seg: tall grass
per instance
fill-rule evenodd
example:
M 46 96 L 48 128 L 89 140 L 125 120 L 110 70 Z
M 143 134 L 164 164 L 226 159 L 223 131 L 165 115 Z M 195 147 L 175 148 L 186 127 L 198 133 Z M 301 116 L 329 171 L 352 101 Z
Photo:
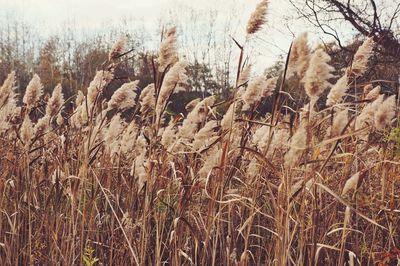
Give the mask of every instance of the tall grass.
M 165 34 L 158 59 L 154 61 L 154 83 L 145 88 L 137 88 L 137 80 L 125 84 L 107 101 L 101 94 L 116 77 L 113 72 L 124 56 L 124 40 L 118 41 L 85 93 L 78 92 L 72 112 L 63 107 L 73 99 L 63 99 L 61 86 L 57 86 L 48 101 L 43 98 L 40 78 L 35 75 L 27 89 L 21 105 L 17 104 L 14 85 L 15 74 L 11 73 L 0 89 L 0 196 L 0 261 L 6 265 L 89 265 L 93 263 L 107 265 L 318 265 L 393 263 L 399 258 L 399 159 L 392 148 L 396 145 L 387 136 L 399 116 L 395 96 L 381 95 L 379 89 L 357 82 L 367 68 L 368 59 L 375 44 L 368 38 L 335 86 L 329 83 L 333 69 L 329 64 L 330 57 L 322 50 L 310 51 L 305 33 L 293 43 L 283 77 L 267 79 L 263 76 L 251 78 L 250 68 L 242 65 L 246 47 L 238 44 L 241 52 L 236 85 L 230 99 L 219 103 L 214 96 L 195 101 L 187 106 L 188 113 L 170 117 L 166 111 L 171 96 L 187 85 L 186 63 L 179 58 L 176 48 L 176 29 L 172 28 Z M 293 110 L 286 104 L 292 96 L 284 90 L 287 78 L 295 78 L 309 97 L 309 103 L 299 110 Z M 260 29 L 265 21 L 267 1 L 262 1 L 247 26 L 248 40 Z M 272 112 L 262 116 L 257 108 L 268 96 L 273 98 Z M 323 92 L 330 88 L 328 107 L 324 107 Z

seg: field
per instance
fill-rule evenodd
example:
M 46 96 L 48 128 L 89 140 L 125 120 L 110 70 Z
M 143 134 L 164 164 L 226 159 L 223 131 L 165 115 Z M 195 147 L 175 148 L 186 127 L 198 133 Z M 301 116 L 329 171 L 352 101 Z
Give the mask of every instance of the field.
M 187 103 L 185 114 L 171 114 L 168 109 L 171 96 L 187 88 L 186 62 L 179 55 L 176 44 L 177 32 L 173 26 L 164 33 L 157 58 L 153 63 L 153 83 L 140 89 L 136 80 L 124 84 L 108 99 L 101 93 L 116 77 L 114 71 L 126 51 L 124 39 L 117 41 L 109 54 L 108 61 L 100 67 L 88 88 L 65 100 L 61 85 L 55 87 L 50 97 L 44 98 L 40 76 L 34 75 L 23 95 L 17 95 L 15 86 L 16 74 L 11 72 L 0 89 L 0 260 L 2 265 L 342 265 L 396 265 L 400 257 L 400 200 L 399 195 L 400 151 L 399 104 L 397 96 L 383 93 L 375 81 L 359 82 L 377 45 L 372 38 L 368 38 L 358 47 L 351 64 L 341 71 L 341 76 L 331 85 L 334 69 L 330 64 L 330 56 L 322 49 L 310 50 L 306 33 L 294 39 L 282 76 L 267 78 L 263 75 L 254 78 L 250 65 L 245 63 L 246 47 L 238 44 L 240 55 L 237 72 L 231 95 L 226 99 L 213 95 Z M 266 11 L 262 1 L 248 23 L 247 32 L 249 38 L 263 26 Z M 289 91 L 301 91 L 308 102 L 296 111 L 288 103 L 295 100 Z M 266 114 L 259 111 L 266 98 L 271 104 Z M 289 78 L 298 80 L 290 90 L 285 89 Z

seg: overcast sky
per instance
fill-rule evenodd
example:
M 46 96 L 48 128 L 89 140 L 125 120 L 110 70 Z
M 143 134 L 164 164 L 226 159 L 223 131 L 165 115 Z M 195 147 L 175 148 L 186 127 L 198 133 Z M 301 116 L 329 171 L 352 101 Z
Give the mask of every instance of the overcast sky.
M 52 27 L 56 24 L 68 20 L 75 20 L 79 22 L 81 26 L 92 27 L 99 26 L 101 20 L 119 19 L 122 17 L 139 17 L 143 19 L 147 22 L 153 22 L 157 19 L 167 15 L 170 10 L 178 6 L 186 6 L 198 9 L 214 9 L 224 13 L 230 12 L 229 7 L 235 6 L 241 8 L 240 17 L 247 16 L 254 8 L 259 0 L 112 0 L 114 1 L 106 0 L 0 0 L 2 11 L 15 11 L 25 18 L 51 23 L 47 25 Z M 282 8 L 286 6 L 285 0 L 281 1 L 277 0 L 272 2 L 271 7 L 281 6 Z
M 135 21 L 134 25 L 141 26 L 147 32 L 153 32 L 160 28 L 160 23 L 170 23 L 172 14 L 176 14 L 184 20 L 190 19 L 189 15 L 185 13 L 192 8 L 197 11 L 215 10 L 219 19 L 215 22 L 221 24 L 234 12 L 233 20 L 239 25 L 231 32 L 220 32 L 221 34 L 230 35 L 242 41 L 247 20 L 259 1 L 255 0 L 112 0 L 0 0 L 1 8 L 0 13 L 2 18 L 12 17 L 20 19 L 39 28 L 40 32 L 44 35 L 49 35 L 61 32 L 65 24 L 73 24 L 75 29 L 89 32 L 95 32 L 115 23 L 119 23 L 124 19 L 129 19 Z M 256 43 L 253 49 L 255 56 L 261 65 L 269 66 L 277 59 L 279 55 L 283 56 L 288 49 L 294 34 L 312 30 L 306 28 L 306 24 L 292 23 L 286 23 L 285 18 L 291 14 L 291 7 L 287 0 L 270 0 L 268 22 L 263 31 L 253 43 Z M 321 37 L 311 34 L 310 38 L 315 40 Z M 207 18 L 199 16 L 199 21 Z M 223 26 L 219 25 L 220 31 Z

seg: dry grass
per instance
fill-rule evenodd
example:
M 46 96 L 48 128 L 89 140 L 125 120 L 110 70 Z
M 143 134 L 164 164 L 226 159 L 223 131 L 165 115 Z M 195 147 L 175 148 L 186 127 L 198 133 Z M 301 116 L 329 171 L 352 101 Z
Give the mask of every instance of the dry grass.
M 62 111 L 64 100 L 57 90 L 46 104 L 41 96 L 41 86 L 36 75 L 22 106 L 15 107 L 12 74 L 0 90 L 0 135 L 0 262 L 9 265 L 89 265 L 97 260 L 104 265 L 303 265 L 370 264 L 398 259 L 400 213 L 399 190 L 399 159 L 393 152 L 393 144 L 386 137 L 397 118 L 395 98 L 366 96 L 350 67 L 346 73 L 348 82 L 345 95 L 328 108 L 322 109 L 316 103 L 330 76 L 327 57 L 320 49 L 315 56 L 307 54 L 296 57 L 313 62 L 305 72 L 306 62 L 287 62 L 293 71 L 301 74 L 297 78 L 306 82 L 311 102 L 301 110 L 291 110 L 285 106 L 290 95 L 282 90 L 286 78 L 279 78 L 280 83 L 272 96 L 262 86 L 275 81 L 244 82 L 239 61 L 238 86 L 229 102 L 219 103 L 212 97 L 194 103 L 186 117 L 172 117 L 169 122 L 165 120 L 165 110 L 171 95 L 186 83 L 185 62 L 179 61 L 175 50 L 176 30 L 169 31 L 161 47 L 162 67 L 154 67 L 154 85 L 141 92 L 135 88 L 137 83 L 133 82 L 119 90 L 107 105 L 101 93 L 114 78 L 113 71 L 125 49 L 120 41 L 110 53 L 110 59 L 89 86 L 86 95 L 78 94 L 73 112 Z M 273 111 L 265 116 L 258 114 L 257 107 L 264 97 L 273 97 Z M 366 67 L 358 64 L 357 76 Z M 132 111 L 129 116 L 123 113 L 125 107 Z M 246 47 L 240 47 L 243 56 Z

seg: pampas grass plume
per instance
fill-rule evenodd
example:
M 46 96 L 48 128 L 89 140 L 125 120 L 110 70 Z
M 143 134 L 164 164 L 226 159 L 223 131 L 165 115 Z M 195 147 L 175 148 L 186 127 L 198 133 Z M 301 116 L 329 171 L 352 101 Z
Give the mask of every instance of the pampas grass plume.
M 371 57 L 375 43 L 372 37 L 368 37 L 358 49 L 353 59 L 349 74 L 353 76 L 358 77 L 363 75 L 367 69 L 367 65 L 370 57 Z
M 257 6 L 255 10 L 252 14 L 248 22 L 246 30 L 247 34 L 250 35 L 255 33 L 260 30 L 265 23 L 266 22 L 266 18 L 268 6 L 268 0 L 262 0 Z
M 39 100 L 43 93 L 43 86 L 38 75 L 36 74 L 35 74 L 29 83 L 26 89 L 26 91 L 23 98 L 23 103 L 25 103 L 29 109 L 30 106 L 31 107 L 36 104 Z
M 124 110 L 133 107 L 135 104 L 135 102 L 137 86 L 139 84 L 139 80 L 135 81 L 123 84 L 121 87 L 114 92 L 109 102 L 108 103 L 108 108 L 111 109 Z
M 375 126 L 378 130 L 384 130 L 385 127 L 390 125 L 392 120 L 395 116 L 396 104 L 396 96 L 392 95 L 383 102 L 379 107 L 374 116 Z
M 159 66 L 158 70 L 161 72 L 165 71 L 166 68 L 176 62 L 178 57 L 177 52 L 177 44 L 176 27 L 170 27 L 166 32 L 166 36 L 160 45 L 158 60 Z
M 334 71 L 334 68 L 327 63 L 331 60 L 329 55 L 325 53 L 322 49 L 319 49 L 313 53 L 310 60 L 310 65 L 305 74 L 305 76 L 303 79 L 304 85 L 307 95 L 311 98 L 318 98 L 325 89 L 326 88 L 332 85 L 327 81 L 334 76 L 330 73 Z
M 356 190 L 357 188 L 358 183 L 359 179 L 359 172 L 357 172 L 357 173 L 350 177 L 346 182 L 344 186 L 342 191 L 342 195 L 344 195 L 349 191 L 352 189 Z
M 47 103 L 46 110 L 46 115 L 52 117 L 56 115 L 60 110 L 64 103 L 64 99 L 62 91 L 62 87 L 61 84 L 58 84 L 53 91 L 52 95 L 48 101 Z

